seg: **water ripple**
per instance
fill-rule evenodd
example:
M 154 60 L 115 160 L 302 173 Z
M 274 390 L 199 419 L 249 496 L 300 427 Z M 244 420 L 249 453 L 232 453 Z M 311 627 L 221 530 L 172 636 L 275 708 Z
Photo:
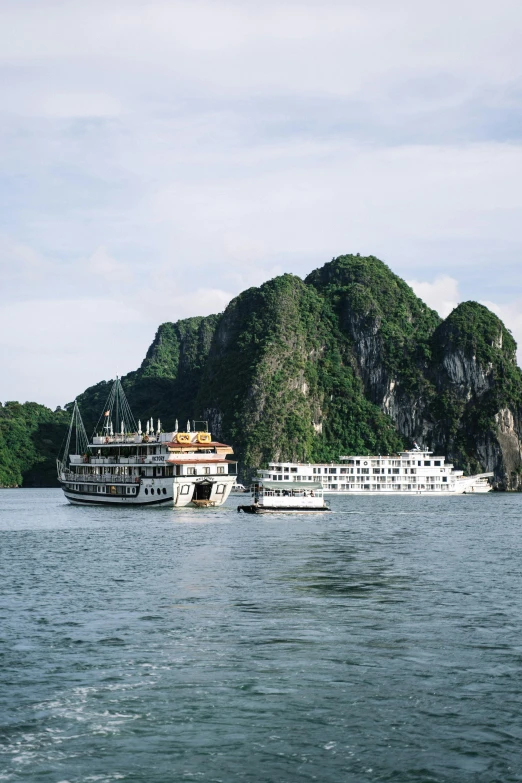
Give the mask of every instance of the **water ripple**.
M 54 490 L 0 491 L 1 574 L 0 639 L 1 781 L 41 783 L 177 783 L 181 781 L 264 783 L 371 783 L 511 783 L 522 780 L 520 702 L 522 694 L 522 602 L 521 495 L 504 495 L 423 501 L 418 498 L 333 498 L 334 513 L 325 517 L 245 519 L 235 514 L 235 502 L 210 514 L 193 510 L 73 508 Z

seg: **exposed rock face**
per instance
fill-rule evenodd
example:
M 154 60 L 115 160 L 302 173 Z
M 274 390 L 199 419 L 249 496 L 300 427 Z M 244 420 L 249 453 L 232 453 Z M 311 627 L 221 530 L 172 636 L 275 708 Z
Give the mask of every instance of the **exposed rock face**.
M 491 385 L 488 377 L 490 368 L 484 368 L 477 362 L 476 357 L 466 357 L 462 350 L 458 350 L 444 355 L 442 366 L 446 374 L 448 380 L 459 394 L 467 399 L 471 399 L 472 395 L 479 395 L 488 389 Z
M 445 400 L 447 409 L 454 411 L 452 424 L 444 430 L 439 425 L 439 442 L 445 437 L 455 460 L 467 469 L 494 471 L 496 487 L 504 489 L 522 489 L 521 456 L 522 433 L 521 422 L 522 390 L 521 373 L 516 363 L 516 343 L 501 321 L 485 307 L 473 302 L 465 302 L 457 307 L 433 335 L 433 356 L 436 361 L 431 368 L 439 397 Z M 432 405 L 430 410 L 438 412 L 437 405 Z
M 484 464 L 491 465 L 488 469 L 496 471 L 504 488 L 509 489 L 520 489 L 522 482 L 522 456 L 521 441 L 522 423 L 519 416 L 516 420 L 513 412 L 508 408 L 502 410 L 494 417 L 497 425 L 496 440 L 499 448 L 493 448 L 493 459 L 484 449 Z
M 231 302 L 223 314 L 162 325 L 140 369 L 123 380 L 132 405 L 142 418 L 159 414 L 167 427 L 176 419 L 207 419 L 215 436 L 233 444 L 244 474 L 270 459 L 329 460 L 348 453 L 389 453 L 416 442 L 443 454 L 467 472 L 494 471 L 497 488 L 522 490 L 522 376 L 515 360 L 515 342 L 500 320 L 484 307 L 474 302 L 461 303 L 445 321 L 416 297 L 410 287 L 374 257 L 342 256 L 310 274 L 305 281 L 288 274 L 246 291 Z M 84 405 L 100 411 L 107 384 L 100 384 L 84 393 Z

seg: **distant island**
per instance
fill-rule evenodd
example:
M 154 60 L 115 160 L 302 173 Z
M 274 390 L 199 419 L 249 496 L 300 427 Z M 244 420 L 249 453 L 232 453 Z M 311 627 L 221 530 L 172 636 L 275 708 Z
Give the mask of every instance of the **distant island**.
M 387 454 L 412 445 L 413 441 L 446 456 L 467 473 L 493 471 L 496 489 L 522 490 L 522 373 L 516 362 L 516 343 L 498 316 L 476 302 L 462 302 L 444 321 L 417 297 L 410 287 L 378 258 L 347 254 L 331 261 L 304 279 L 287 273 L 238 295 L 221 314 L 161 324 L 140 368 L 121 379 L 132 408 L 141 419 L 161 417 L 166 429 L 174 428 L 174 420 L 205 419 L 215 436 L 233 444 L 244 479 L 270 459 L 297 461 L 336 460 L 340 454 L 363 453 Z M 69 405 L 54 412 L 36 403 L 6 402 L 0 409 L 0 486 L 55 486 L 55 460 L 67 429 Z M 100 381 L 77 398 L 88 432 L 93 428 L 107 396 L 110 381 Z

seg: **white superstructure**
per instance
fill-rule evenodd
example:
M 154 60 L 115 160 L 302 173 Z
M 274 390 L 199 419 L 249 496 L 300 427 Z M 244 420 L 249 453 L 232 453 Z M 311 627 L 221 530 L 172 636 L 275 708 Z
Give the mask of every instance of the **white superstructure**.
M 291 482 L 285 483 L 258 479 L 253 481 L 251 489 L 251 504 L 238 506 L 238 512 L 242 512 L 254 514 L 278 513 L 313 513 L 330 511 L 323 498 L 323 488 L 320 482 Z
M 343 494 L 456 494 L 489 492 L 491 488 L 488 478 L 492 477 L 494 473 L 486 473 L 465 477 L 463 471 L 454 469 L 453 465 L 446 463 L 444 456 L 436 456 L 430 451 L 417 448 L 389 456 L 341 456 L 338 463 L 312 463 L 270 462 L 267 469 L 259 470 L 260 479 L 281 482 L 283 487 L 286 482 L 320 482 L 325 492 Z
M 163 433 L 159 419 L 156 426 L 151 419 L 143 432 L 140 421 L 136 428 L 119 379 L 113 386 L 101 418 L 103 425 L 89 442 L 85 433 L 77 404 L 74 408 L 63 458 L 57 461 L 58 479 L 69 503 L 85 505 L 159 505 L 170 504 L 178 507 L 190 504 L 197 506 L 220 506 L 225 502 L 236 479 L 235 462 L 226 458 L 234 452 L 230 446 L 214 441 L 205 427 L 192 427 L 187 423 L 186 431 L 179 431 L 177 425 L 173 431 Z

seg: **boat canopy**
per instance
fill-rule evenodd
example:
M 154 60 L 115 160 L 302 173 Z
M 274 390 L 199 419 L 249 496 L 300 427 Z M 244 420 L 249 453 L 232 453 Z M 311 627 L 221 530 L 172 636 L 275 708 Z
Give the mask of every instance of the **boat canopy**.
M 287 482 L 256 480 L 253 483 L 265 488 L 268 489 L 279 489 L 289 491 L 296 489 L 315 490 L 323 490 L 323 485 L 318 482 L 301 482 L 297 481 Z

